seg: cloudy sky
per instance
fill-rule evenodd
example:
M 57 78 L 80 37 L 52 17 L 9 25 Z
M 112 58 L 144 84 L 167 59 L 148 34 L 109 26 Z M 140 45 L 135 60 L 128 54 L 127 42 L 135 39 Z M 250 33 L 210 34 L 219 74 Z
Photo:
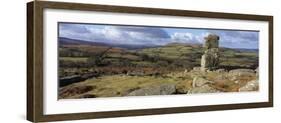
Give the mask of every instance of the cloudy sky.
M 82 40 L 107 43 L 118 44 L 144 45 L 163 45 L 174 42 L 183 43 L 202 44 L 204 37 L 211 33 L 216 34 L 220 36 L 219 45 L 223 47 L 236 48 L 258 49 L 258 38 L 259 32 L 253 31 L 244 31 L 226 30 L 204 29 L 175 28 L 154 27 L 126 26 L 107 25 L 87 24 L 59 23 L 59 37 L 63 37 Z

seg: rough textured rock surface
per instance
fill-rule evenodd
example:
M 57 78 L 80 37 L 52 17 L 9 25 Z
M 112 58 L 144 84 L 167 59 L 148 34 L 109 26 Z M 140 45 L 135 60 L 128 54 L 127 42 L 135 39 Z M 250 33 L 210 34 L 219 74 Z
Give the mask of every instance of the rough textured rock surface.
M 179 94 L 184 94 L 188 93 L 188 92 L 192 87 L 192 80 L 188 80 L 190 81 L 182 81 L 176 84 L 176 93 Z
M 259 78 L 259 68 L 258 66 L 255 70 L 257 78 L 258 76 Z
M 208 36 L 203 39 L 205 39 L 205 43 L 204 46 L 206 49 L 217 48 L 219 47 L 219 36 L 218 36 L 214 34 L 209 34 Z
M 221 73 L 223 73 L 227 71 L 224 69 L 217 69 L 216 72 Z
M 198 87 L 193 88 L 187 93 L 189 94 L 204 93 L 216 93 L 220 92 L 220 91 L 210 86 L 209 84 L 205 84 L 205 85 Z
M 201 67 L 194 67 L 193 70 L 196 71 L 200 71 L 201 69 Z
M 219 36 L 218 36 L 214 34 L 209 34 L 206 38 L 205 36 L 205 41 L 204 46 L 205 50 L 203 56 L 202 54 L 201 63 L 201 69 L 202 71 L 213 70 L 217 68 L 219 64 Z
M 199 87 L 204 85 L 207 84 L 213 83 L 213 82 L 205 79 L 201 77 L 194 77 L 193 80 L 192 86 L 195 87 Z
M 172 94 L 176 92 L 176 88 L 175 84 L 162 84 L 160 85 L 151 87 L 143 88 L 133 91 L 132 92 L 127 95 L 129 96 L 139 96 L 154 95 L 168 95 Z
M 94 73 L 87 73 L 89 74 L 80 75 L 76 75 L 60 78 L 59 82 L 60 80 L 59 86 L 61 87 L 69 85 L 75 83 L 80 82 L 93 77 L 97 77 L 98 75 Z
M 250 69 L 237 69 L 229 71 L 229 75 L 232 76 L 240 76 L 245 75 L 252 76 L 256 74 L 254 70 Z
M 259 85 L 258 80 L 253 80 L 249 82 L 244 86 L 240 88 L 239 89 L 240 92 L 255 91 L 259 90 Z

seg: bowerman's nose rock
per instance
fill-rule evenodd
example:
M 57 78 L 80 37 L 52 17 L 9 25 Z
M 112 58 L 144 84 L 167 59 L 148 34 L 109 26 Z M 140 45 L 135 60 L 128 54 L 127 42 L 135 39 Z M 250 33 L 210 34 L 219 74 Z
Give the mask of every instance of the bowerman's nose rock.
M 208 36 L 204 38 L 205 40 L 204 44 L 204 48 L 205 50 L 203 56 L 202 54 L 201 63 L 201 69 L 202 71 L 211 70 L 217 69 L 219 64 L 219 36 L 218 36 L 214 34 L 209 34 Z

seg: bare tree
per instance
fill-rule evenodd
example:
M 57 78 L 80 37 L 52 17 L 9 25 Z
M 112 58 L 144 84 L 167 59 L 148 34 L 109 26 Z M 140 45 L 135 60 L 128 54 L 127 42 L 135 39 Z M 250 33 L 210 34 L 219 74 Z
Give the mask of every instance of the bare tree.
M 107 48 L 103 51 L 99 53 L 94 56 L 91 56 L 88 60 L 90 61 L 87 61 L 91 64 L 95 64 L 93 65 L 98 66 L 103 65 L 104 61 L 104 59 L 105 59 L 107 54 L 110 49 L 112 49 L 112 47 L 109 47 Z

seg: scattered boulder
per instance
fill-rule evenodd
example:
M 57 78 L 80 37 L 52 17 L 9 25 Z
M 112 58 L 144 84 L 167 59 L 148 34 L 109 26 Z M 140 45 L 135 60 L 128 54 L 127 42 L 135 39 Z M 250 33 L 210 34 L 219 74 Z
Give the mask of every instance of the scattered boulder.
M 235 69 L 228 72 L 233 73 L 244 72 L 255 73 L 255 71 L 251 69 Z
M 201 77 L 195 77 L 193 78 L 192 87 L 199 87 L 205 85 L 203 84 L 207 84 L 214 83 L 214 82 L 207 80 Z
M 258 80 L 253 80 L 247 83 L 247 84 L 240 88 L 239 87 L 239 92 L 243 92 L 254 91 L 258 91 L 259 89 L 259 85 Z
M 201 67 L 193 67 L 193 70 L 196 71 L 200 71 L 201 69 Z
M 251 69 L 237 69 L 229 71 L 229 75 L 234 76 L 241 76 L 245 75 L 250 76 L 254 76 L 255 75 L 255 71 Z
M 186 68 L 184 71 L 184 74 L 188 73 L 188 70 Z
M 259 72 L 259 68 L 258 66 L 255 70 L 255 72 Z
M 210 86 L 209 84 L 205 84 L 205 85 L 198 87 L 193 88 L 187 93 L 189 94 L 204 93 L 216 93 L 220 92 L 220 91 Z
M 83 81 L 93 77 L 97 77 L 99 76 L 95 73 L 86 73 L 88 74 L 81 75 L 77 75 L 67 76 L 59 79 L 59 86 L 62 87 L 75 83 Z
M 221 74 L 217 75 L 218 76 L 214 79 L 217 80 L 224 80 L 228 79 L 228 78 L 227 74 Z
M 61 78 L 60 78 L 59 82 L 59 86 L 61 87 L 69 85 L 80 81 L 83 81 L 82 77 L 79 75 L 72 75 L 74 76 L 69 76 Z
M 259 68 L 258 66 L 255 70 L 257 78 L 259 75 Z
M 176 93 L 176 88 L 175 84 L 160 84 L 162 85 L 155 86 L 144 88 L 139 89 L 131 92 L 131 93 L 128 94 L 128 96 L 139 96 L 154 95 L 169 95 L 175 93 Z
M 237 81 L 238 77 L 236 76 L 231 76 L 230 79 L 232 81 Z
M 176 94 L 184 94 L 188 93 L 188 92 L 192 87 L 192 80 L 187 80 L 189 81 L 182 81 L 176 84 Z
M 224 69 L 217 69 L 216 72 L 219 73 L 223 73 L 227 71 Z

